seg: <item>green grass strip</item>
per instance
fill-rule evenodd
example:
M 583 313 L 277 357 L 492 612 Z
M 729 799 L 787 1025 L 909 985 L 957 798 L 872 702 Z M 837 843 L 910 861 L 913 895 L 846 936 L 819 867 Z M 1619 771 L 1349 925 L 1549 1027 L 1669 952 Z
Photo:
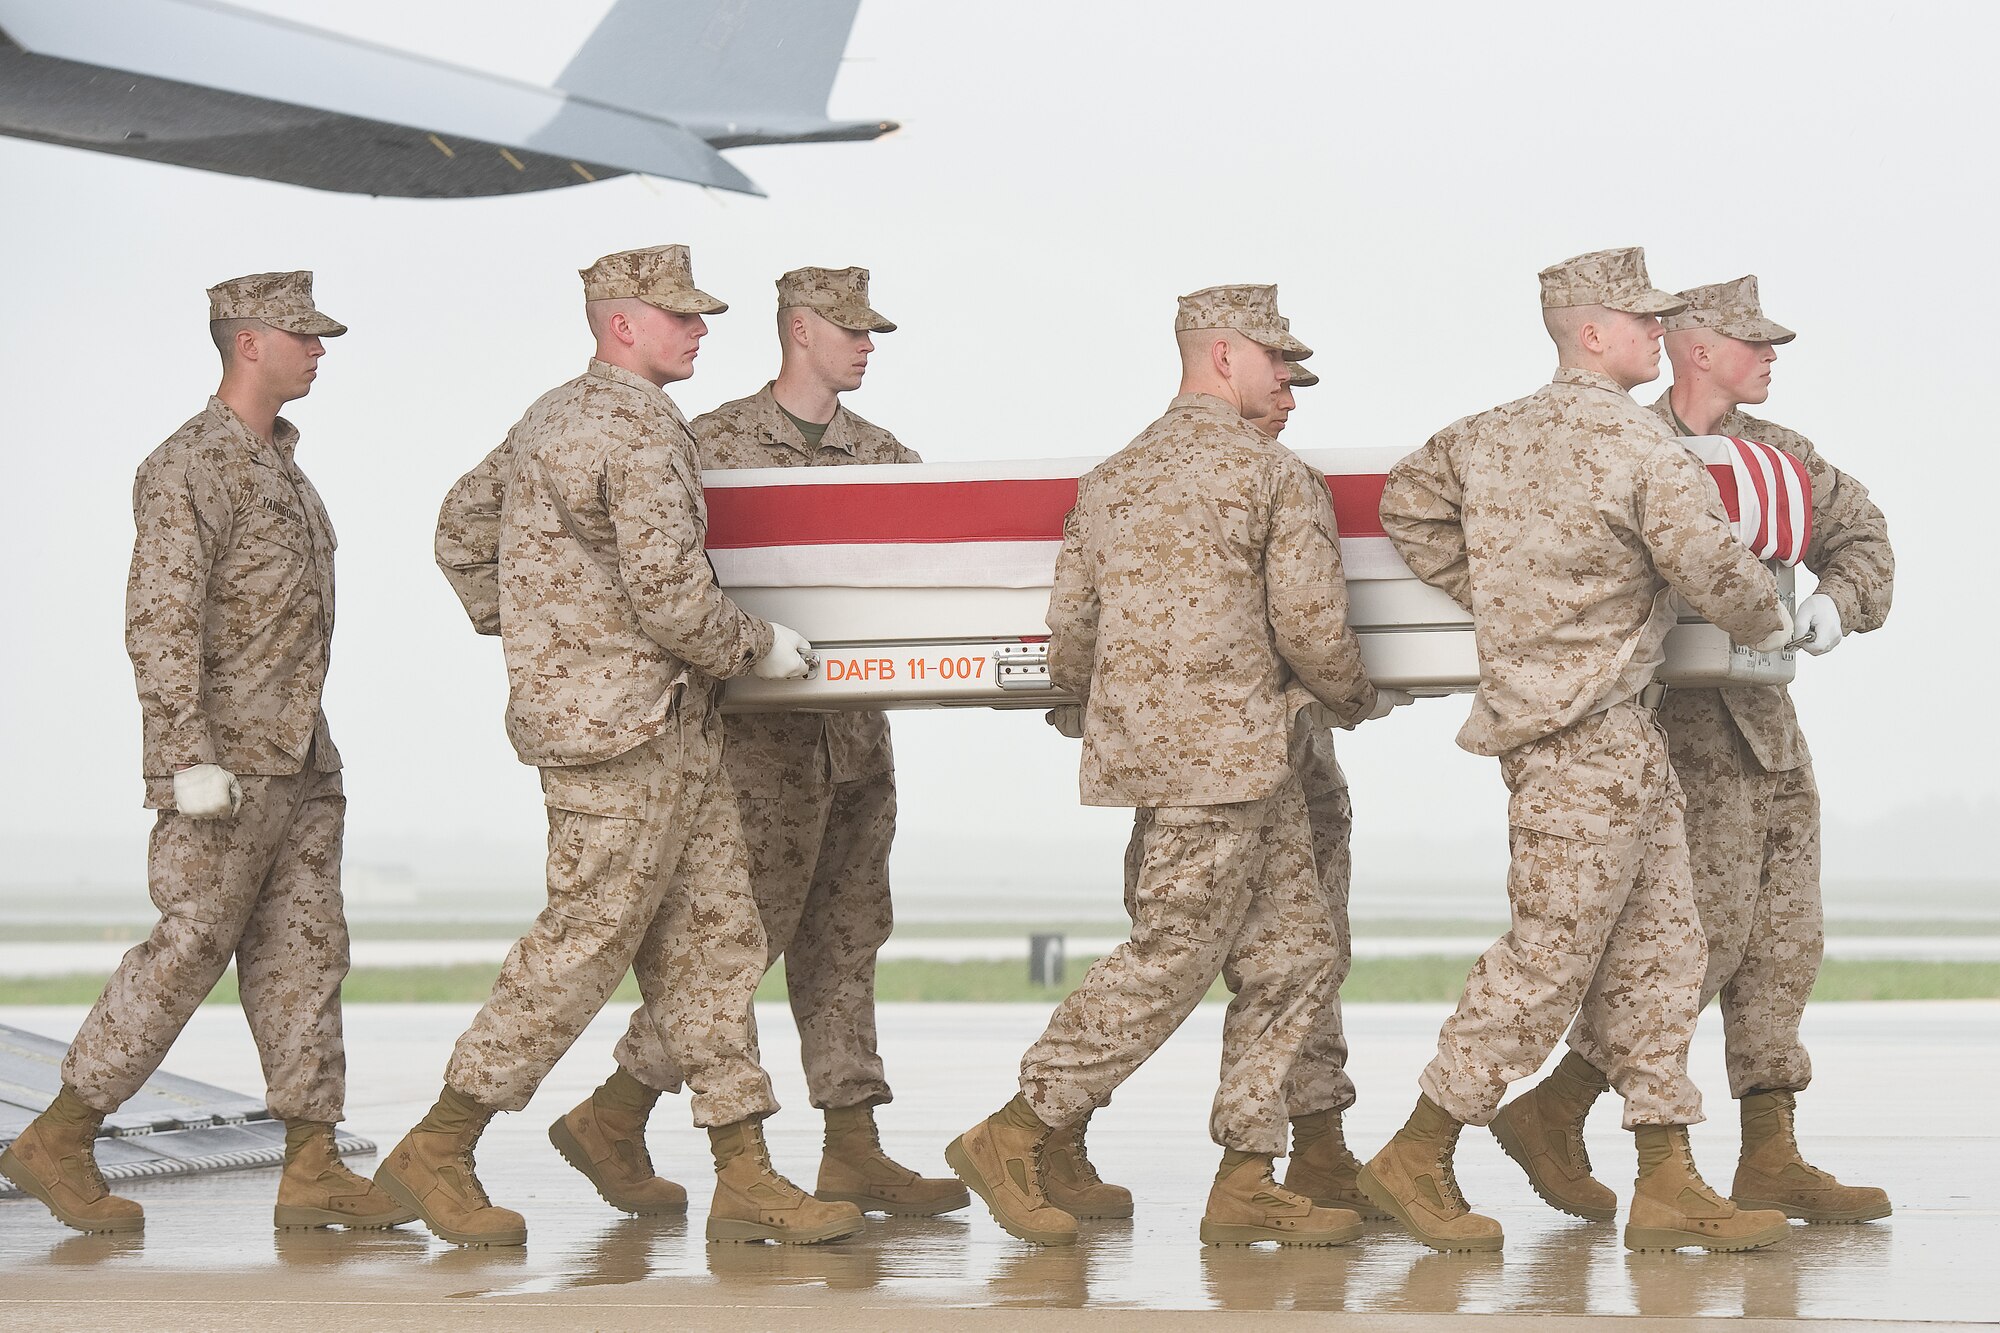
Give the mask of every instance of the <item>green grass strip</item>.
M 887 961 L 878 967 L 877 996 L 883 1002 L 1031 1002 L 1053 1004 L 1080 983 L 1092 959 L 1072 959 L 1063 986 L 1030 985 L 1024 961 Z M 2000 999 L 2000 962 L 1831 960 L 1823 966 L 1813 997 L 1817 1001 Z M 498 971 L 497 964 L 355 969 L 342 990 L 349 1003 L 476 1002 L 484 1000 Z M 1457 998 L 1473 960 L 1467 956 L 1359 960 L 1341 992 L 1347 1002 L 1449 1002 Z M 0 980 L 0 1005 L 77 1005 L 93 1003 L 105 981 L 98 973 Z M 786 994 L 782 961 L 763 981 L 757 993 L 759 1000 L 783 1000 Z M 237 1003 L 236 979 L 232 969 L 209 997 L 208 1003 Z M 640 997 L 629 975 L 613 999 L 632 1003 Z M 1210 1001 L 1227 1000 L 1227 991 L 1219 980 L 1206 997 Z

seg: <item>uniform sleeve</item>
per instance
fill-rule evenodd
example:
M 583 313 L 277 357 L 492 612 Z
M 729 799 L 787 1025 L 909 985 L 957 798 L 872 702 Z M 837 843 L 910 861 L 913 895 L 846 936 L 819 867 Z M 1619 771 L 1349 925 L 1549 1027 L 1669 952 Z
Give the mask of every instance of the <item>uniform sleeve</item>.
M 703 544 L 704 524 L 697 494 L 687 480 L 695 460 L 689 456 L 687 470 L 675 467 L 668 443 L 656 442 L 614 452 L 606 464 L 605 499 L 616 542 L 619 574 L 644 632 L 679 658 L 721 680 L 741 675 L 771 650 L 772 634 L 769 624 L 741 610 L 718 586 Z
M 1653 449 L 1644 461 L 1638 492 L 1638 532 L 1661 576 L 1696 612 L 1740 643 L 1753 643 L 1782 628 L 1783 620 L 1775 577 L 1731 531 L 1721 500 L 1701 463 L 1676 442 Z
M 502 507 L 515 448 L 511 436 L 466 474 L 448 492 L 439 511 L 434 540 L 435 560 L 465 609 L 477 633 L 496 636 L 500 631 L 498 566 Z
M 1363 667 L 1358 639 L 1347 623 L 1348 598 L 1338 550 L 1336 524 L 1324 478 L 1299 462 L 1281 469 L 1274 494 L 1271 521 L 1264 554 L 1268 611 L 1278 651 L 1304 686 L 1329 710 L 1333 726 L 1349 726 L 1364 719 L 1375 703 L 1375 690 Z
M 916 464 L 924 462 L 918 452 L 907 447 L 891 432 L 869 422 L 869 428 L 878 436 L 872 450 L 879 454 L 882 461 L 900 464 Z
M 1046 622 L 1051 631 L 1049 662 L 1051 681 L 1059 688 L 1081 701 L 1087 698 L 1095 661 L 1095 652 L 1101 608 L 1090 557 L 1084 544 L 1079 504 L 1066 517 L 1063 544 L 1058 556 Z
M 1379 509 L 1382 526 L 1398 553 L 1422 581 L 1447 593 L 1465 610 L 1471 611 L 1471 589 L 1466 542 L 1460 516 L 1462 490 L 1449 454 L 1447 437 L 1440 434 L 1393 466 L 1387 477 Z
M 1844 632 L 1870 632 L 1880 627 L 1889 613 L 1893 593 L 1894 559 L 1885 518 L 1860 482 L 1832 466 L 1802 438 L 1796 450 L 1789 441 L 1776 443 L 1802 459 L 1809 473 L 1812 490 L 1812 539 L 1803 561 L 1818 578 L 1817 592 L 1827 595 L 1837 607 Z
M 215 761 L 217 752 L 203 704 L 204 611 L 211 568 L 232 539 L 234 510 L 221 478 L 213 468 L 198 460 L 143 465 L 135 480 L 133 505 L 136 530 L 126 601 L 126 642 L 149 735 L 160 737 L 158 757 L 170 772 Z

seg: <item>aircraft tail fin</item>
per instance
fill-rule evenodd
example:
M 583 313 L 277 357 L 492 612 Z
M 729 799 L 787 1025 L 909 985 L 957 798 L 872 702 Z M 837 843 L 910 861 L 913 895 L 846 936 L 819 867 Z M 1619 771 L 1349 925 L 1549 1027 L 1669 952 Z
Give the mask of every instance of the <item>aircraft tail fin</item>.
M 669 118 L 718 147 L 746 144 L 874 137 L 896 126 L 882 122 L 840 124 L 827 120 L 826 105 L 860 0 L 618 0 L 557 79 L 556 86 L 573 97 Z

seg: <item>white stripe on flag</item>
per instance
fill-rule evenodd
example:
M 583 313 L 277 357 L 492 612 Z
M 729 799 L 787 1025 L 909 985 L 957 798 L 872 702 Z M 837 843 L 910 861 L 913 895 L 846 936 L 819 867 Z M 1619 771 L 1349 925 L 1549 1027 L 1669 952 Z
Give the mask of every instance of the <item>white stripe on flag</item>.
M 726 589 L 804 587 L 925 588 L 1045 588 L 1051 585 L 1060 542 L 1007 541 L 955 543 L 930 542 L 780 546 L 716 550 L 709 553 L 720 583 Z M 1339 543 L 1345 574 L 1350 581 L 1414 579 L 1413 575 L 1386 537 L 1342 538 Z

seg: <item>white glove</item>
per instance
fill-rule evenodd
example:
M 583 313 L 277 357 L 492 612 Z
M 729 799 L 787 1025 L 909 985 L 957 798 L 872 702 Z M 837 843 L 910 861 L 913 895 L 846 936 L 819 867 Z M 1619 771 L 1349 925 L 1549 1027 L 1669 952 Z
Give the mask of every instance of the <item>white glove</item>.
M 1754 643 L 1746 645 L 1756 652 L 1765 653 L 1778 652 L 1787 646 L 1793 638 L 1793 615 L 1781 602 L 1779 608 L 1782 620 L 1782 627 Z
M 243 796 L 239 781 L 231 772 L 209 762 L 175 772 L 173 779 L 175 806 L 179 813 L 193 819 L 209 819 L 235 815 L 241 807 Z
M 1845 635 L 1837 606 L 1827 595 L 1814 593 L 1799 604 L 1794 634 L 1790 642 L 1811 655 L 1822 655 L 1837 647 Z
M 795 631 L 775 622 L 771 622 L 773 637 L 772 648 L 752 668 L 753 674 L 762 679 L 802 679 L 808 676 L 816 661 L 811 659 L 812 647 L 809 641 Z
M 1080 705 L 1066 705 L 1047 710 L 1044 720 L 1061 735 L 1070 739 L 1081 739 L 1083 734 L 1083 711 Z
M 1375 704 L 1363 720 L 1368 721 L 1380 720 L 1388 715 L 1393 709 L 1411 704 L 1414 700 L 1414 696 L 1404 691 L 1386 688 L 1377 688 Z

